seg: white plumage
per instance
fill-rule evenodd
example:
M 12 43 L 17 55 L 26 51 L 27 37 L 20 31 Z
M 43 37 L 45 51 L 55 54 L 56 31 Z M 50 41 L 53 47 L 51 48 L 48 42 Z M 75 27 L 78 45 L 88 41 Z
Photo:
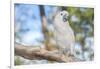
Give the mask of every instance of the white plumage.
M 55 41 L 56 39 L 57 47 L 62 54 L 66 55 L 67 54 L 74 55 L 75 51 L 74 53 L 74 44 L 75 42 L 74 33 L 72 29 L 69 24 L 68 19 L 69 14 L 68 13 L 67 11 L 63 11 L 59 12 L 55 15 L 54 20 L 54 24 L 53 22 L 55 30 L 54 35 Z

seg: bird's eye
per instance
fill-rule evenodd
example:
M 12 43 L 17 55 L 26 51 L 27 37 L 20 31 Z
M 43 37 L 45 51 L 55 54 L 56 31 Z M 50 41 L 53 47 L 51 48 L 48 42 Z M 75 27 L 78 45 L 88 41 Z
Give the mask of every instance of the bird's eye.
M 60 14 L 63 15 L 63 13 Z

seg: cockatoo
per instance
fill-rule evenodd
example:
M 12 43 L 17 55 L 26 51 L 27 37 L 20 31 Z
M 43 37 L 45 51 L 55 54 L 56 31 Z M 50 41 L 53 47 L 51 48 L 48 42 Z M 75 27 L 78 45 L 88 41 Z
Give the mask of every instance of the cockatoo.
M 75 51 L 74 53 L 74 45 L 75 41 L 74 32 L 69 24 L 68 20 L 69 14 L 67 11 L 63 11 L 56 13 L 56 14 L 54 18 L 54 22 L 53 22 L 55 30 L 54 33 L 55 34 L 54 37 L 56 41 L 56 44 L 58 45 L 56 45 L 58 49 L 61 54 L 65 55 L 69 54 L 67 55 L 74 55 Z

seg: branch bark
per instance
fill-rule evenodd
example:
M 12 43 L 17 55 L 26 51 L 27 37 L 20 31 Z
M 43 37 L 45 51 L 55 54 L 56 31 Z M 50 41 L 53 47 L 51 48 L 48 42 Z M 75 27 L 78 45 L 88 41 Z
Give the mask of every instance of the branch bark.
M 49 46 L 49 39 L 47 27 L 47 21 L 45 13 L 45 10 L 43 5 L 39 5 L 40 12 L 42 25 L 42 31 L 44 36 L 45 42 L 45 47 L 48 51 L 50 47 Z
M 16 43 L 15 44 L 15 55 L 17 55 L 23 57 L 27 59 L 32 60 L 39 59 L 37 60 L 45 59 L 50 61 L 63 62 L 68 62 L 79 61 L 77 59 L 71 56 L 65 56 L 58 53 L 60 52 L 56 51 L 49 51 L 43 48 L 30 46 L 26 46 Z

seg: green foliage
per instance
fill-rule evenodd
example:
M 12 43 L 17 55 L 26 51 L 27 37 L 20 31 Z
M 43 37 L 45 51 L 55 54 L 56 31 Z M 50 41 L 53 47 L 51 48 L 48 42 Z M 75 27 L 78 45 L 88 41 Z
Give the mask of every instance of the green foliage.
M 93 60 L 93 55 L 94 57 L 93 53 L 93 49 L 91 52 L 89 47 L 91 47 L 91 46 L 87 46 L 85 40 L 87 39 L 85 38 L 92 37 L 93 39 L 94 35 L 94 8 L 90 8 L 80 7 L 67 7 L 67 11 L 68 11 L 70 15 L 69 20 L 69 22 L 74 31 L 75 35 L 76 42 L 80 43 L 82 47 L 83 55 L 83 59 L 85 57 L 84 52 L 87 52 L 85 51 L 89 52 L 89 55 L 87 56 L 91 56 L 88 58 L 91 60 Z M 74 19 L 77 19 L 75 20 L 71 19 L 74 17 Z M 78 55 L 78 52 L 77 53 Z
M 93 29 L 94 31 L 94 23 L 93 25 L 94 17 L 94 9 L 92 8 L 76 7 L 67 7 L 67 11 L 68 11 L 70 15 L 69 19 L 70 18 L 69 22 L 70 20 L 70 24 L 75 32 L 76 33 L 74 34 L 81 33 L 88 36 L 93 36 L 93 31 L 94 33 Z M 75 21 L 72 21 L 72 17 L 74 16 L 79 20 Z
M 15 61 L 15 65 L 21 65 L 21 61 L 19 57 L 16 57 Z

